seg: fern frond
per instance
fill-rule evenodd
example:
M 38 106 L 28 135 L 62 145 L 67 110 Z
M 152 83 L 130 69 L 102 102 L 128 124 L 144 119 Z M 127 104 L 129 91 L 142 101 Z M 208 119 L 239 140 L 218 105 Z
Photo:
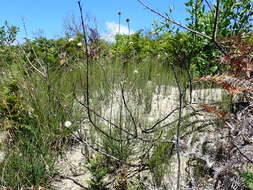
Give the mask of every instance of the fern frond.
M 200 105 L 200 107 L 209 112 L 214 114 L 218 117 L 222 119 L 224 119 L 224 118 L 227 114 L 228 112 L 225 111 L 217 108 L 216 106 L 212 106 L 207 104 L 204 104 Z
M 252 56 L 253 48 L 253 44 L 248 40 L 243 38 L 242 36 L 238 35 L 239 36 L 234 36 L 229 38 L 222 41 L 224 47 L 227 47 L 228 51 L 224 56 L 220 58 L 220 62 L 228 65 L 228 71 L 234 76 L 242 78 L 248 79 L 252 78 L 253 72 L 253 54 Z
M 236 94 L 244 92 L 252 92 L 253 90 L 253 83 L 248 80 L 238 78 L 230 76 L 222 75 L 218 75 L 214 76 L 207 76 L 197 79 L 199 81 L 210 81 L 215 83 L 232 94 Z

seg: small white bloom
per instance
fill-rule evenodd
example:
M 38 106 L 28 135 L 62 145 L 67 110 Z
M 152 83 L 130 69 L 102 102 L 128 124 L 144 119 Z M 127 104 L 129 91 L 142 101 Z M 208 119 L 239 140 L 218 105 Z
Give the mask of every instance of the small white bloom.
M 81 47 L 82 45 L 82 43 L 80 41 L 77 45 L 77 46 Z
M 138 74 L 138 70 L 134 70 L 133 72 L 134 74 Z
M 68 41 L 69 42 L 71 42 L 75 40 L 73 38 L 69 38 Z
M 70 127 L 72 124 L 72 122 L 70 121 L 65 121 L 64 123 L 64 127 Z

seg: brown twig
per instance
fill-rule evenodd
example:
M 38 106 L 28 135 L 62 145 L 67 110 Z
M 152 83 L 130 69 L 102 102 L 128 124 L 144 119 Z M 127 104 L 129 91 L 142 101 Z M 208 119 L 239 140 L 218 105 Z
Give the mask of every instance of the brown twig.
M 89 121 L 95 129 L 96 129 L 100 132 L 107 137 L 112 139 L 113 140 L 117 141 L 122 142 L 122 139 L 117 139 L 109 135 L 97 126 L 93 120 L 91 116 L 90 101 L 90 93 L 89 88 L 90 90 L 89 83 L 89 77 L 90 71 L 89 73 L 90 62 L 88 48 L 88 42 L 85 28 L 83 16 L 83 11 L 82 6 L 80 0 L 78 2 L 78 3 L 81 19 L 81 23 L 83 32 L 83 36 L 85 44 L 86 63 L 86 105 L 82 103 L 79 100 L 79 103 L 87 108 L 88 117 Z M 100 116 L 100 118 L 103 117 L 98 114 L 96 114 L 96 116 Z M 111 122 L 109 123 L 113 125 L 119 127 Z M 103 119 L 108 122 L 110 121 L 108 120 L 107 120 Z M 92 113 L 96 113 L 95 111 Z
M 180 84 L 177 74 L 176 74 L 174 66 L 172 64 L 172 68 L 174 76 L 174 77 L 176 81 L 177 86 L 179 94 L 179 104 L 178 119 L 176 131 L 176 143 L 175 141 L 176 152 L 178 165 L 177 170 L 177 190 L 180 190 L 180 186 L 181 172 L 181 164 L 180 147 L 180 136 L 181 132 L 180 130 L 182 117 L 182 113 L 183 97 L 183 90 Z
M 70 177 L 59 174 L 56 175 L 58 176 L 62 179 L 67 179 L 72 181 L 77 185 L 83 189 L 86 190 L 90 190 L 90 189 L 84 186 L 80 183 L 74 179 Z
M 206 38 L 210 40 L 211 40 L 213 39 L 209 36 L 205 34 L 192 29 L 176 21 L 169 18 L 163 14 L 156 10 L 152 8 L 145 3 L 141 0 L 137 0 L 139 3 L 147 9 L 156 14 L 162 18 L 174 24 L 175 25 L 176 25 L 188 31 L 196 34 L 205 38 Z
M 220 0 L 217 0 L 215 13 L 214 20 L 215 18 L 214 22 L 213 33 L 212 37 L 213 41 L 216 41 L 217 30 L 218 28 L 218 24 L 219 10 Z
M 87 142 L 87 141 L 80 137 L 78 137 L 75 135 L 78 141 L 81 141 L 79 142 L 83 143 L 89 147 L 93 150 L 97 152 L 98 153 L 110 158 L 126 165 L 133 167 L 139 167 L 140 165 L 133 164 L 127 163 L 129 162 L 123 161 L 123 160 L 116 157 L 103 151 Z
M 144 133 L 149 133 L 153 132 L 156 127 L 161 123 L 164 121 L 174 113 L 180 109 L 179 107 L 178 107 L 174 109 L 163 118 L 159 120 L 151 127 L 142 131 Z
M 126 109 L 129 114 L 135 129 L 135 135 L 137 138 L 138 134 L 138 131 L 136 122 L 131 111 L 128 107 L 126 101 L 124 93 L 124 87 L 121 83 L 120 87 L 121 85 L 121 93 L 123 101 L 123 103 Z
M 251 163 L 253 163 L 253 160 L 251 159 L 240 150 L 240 147 L 233 142 L 231 140 L 232 145 L 235 146 L 236 150 L 247 160 Z

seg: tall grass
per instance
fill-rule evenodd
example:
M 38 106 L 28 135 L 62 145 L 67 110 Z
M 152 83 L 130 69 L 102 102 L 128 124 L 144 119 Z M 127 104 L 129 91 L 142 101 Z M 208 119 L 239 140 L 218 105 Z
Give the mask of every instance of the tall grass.
M 72 72 L 64 72 L 61 70 L 52 70 L 46 63 L 44 68 L 38 68 L 45 73 L 44 77 L 38 72 L 28 72 L 27 66 L 30 66 L 22 57 L 26 55 L 15 56 L 15 62 L 10 62 L 4 69 L 5 77 L 1 79 L 2 87 L 6 89 L 6 93 L 1 94 L 1 107 L 4 115 L 1 118 L 1 130 L 8 130 L 10 134 L 10 138 L 5 147 L 6 156 L 4 161 L 0 165 L 1 176 L 0 180 L 2 187 L 10 187 L 16 189 L 26 188 L 34 186 L 42 186 L 47 187 L 48 183 L 55 172 L 54 167 L 55 162 L 62 149 L 66 144 L 67 138 L 75 128 L 73 125 L 71 129 L 64 127 L 64 121 L 71 121 L 75 118 L 73 105 L 74 99 L 72 93 L 74 84 L 76 80 Z M 8 83 L 16 87 L 13 90 Z

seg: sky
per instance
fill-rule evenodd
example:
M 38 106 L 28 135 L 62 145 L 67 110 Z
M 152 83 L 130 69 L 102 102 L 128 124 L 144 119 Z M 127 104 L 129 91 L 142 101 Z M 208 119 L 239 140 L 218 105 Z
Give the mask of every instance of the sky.
M 48 38 L 56 38 L 64 36 L 64 29 L 63 25 L 64 21 L 69 19 L 73 14 L 77 18 L 79 18 L 79 14 L 77 0 L 11 0 L 1 0 L 0 13 L 0 25 L 1 27 L 6 19 L 11 25 L 19 26 L 20 31 L 18 37 L 20 40 L 24 37 L 32 38 L 39 35 L 42 35 Z M 150 12 L 138 3 L 137 0 L 82 0 L 83 9 L 86 14 L 93 18 L 96 18 L 96 23 L 101 34 L 105 38 L 109 40 L 111 39 L 118 29 L 118 12 L 122 12 L 121 31 L 123 33 L 128 33 L 128 29 L 125 21 L 128 17 L 130 20 L 131 33 L 143 29 L 151 29 L 153 20 L 162 21 L 159 17 Z M 184 4 L 187 0 L 143 0 L 152 7 L 162 12 L 168 12 L 169 7 L 174 6 L 173 18 L 183 23 L 186 16 Z M 24 28 L 26 28 L 26 33 Z

